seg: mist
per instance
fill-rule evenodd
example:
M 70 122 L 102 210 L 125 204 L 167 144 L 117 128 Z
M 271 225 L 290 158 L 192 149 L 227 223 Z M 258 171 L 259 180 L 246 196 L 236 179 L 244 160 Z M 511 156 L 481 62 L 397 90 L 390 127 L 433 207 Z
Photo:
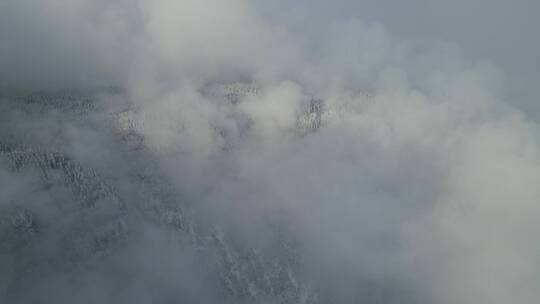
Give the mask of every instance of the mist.
M 244 0 L 122 1 L 5 0 L 0 2 L 0 303 L 535 303 L 540 301 L 540 248 L 533 239 L 539 230 L 540 143 L 538 93 L 540 41 L 537 37 L 539 5 L 534 1 L 371 1 L 250 1 Z

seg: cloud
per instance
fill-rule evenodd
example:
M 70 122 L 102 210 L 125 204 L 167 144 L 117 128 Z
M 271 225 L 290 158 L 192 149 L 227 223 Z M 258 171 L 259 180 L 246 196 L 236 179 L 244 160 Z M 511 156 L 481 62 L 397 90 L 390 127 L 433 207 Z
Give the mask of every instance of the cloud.
M 77 1 L 68 3 L 53 1 L 3 2 L 0 7 L 0 41 L 7 42 L 0 48 L 3 100 L 1 141 L 8 143 L 1 154 L 7 164 L 0 174 L 11 204 L 23 206 L 67 238 L 81 240 L 74 248 L 48 233 L 25 250 L 28 256 L 47 247 L 43 260 L 60 255 L 87 261 L 82 252 L 97 242 L 107 248 L 95 271 L 72 268 L 68 274 L 81 278 L 75 288 L 54 263 L 24 276 L 15 268 L 1 279 L 9 283 L 6 299 L 28 287 L 53 299 L 39 275 L 56 278 L 52 283 L 73 298 L 71 290 L 79 290 L 100 302 L 185 300 L 215 304 L 225 286 L 226 301 L 350 303 L 382 301 L 388 303 L 532 303 L 538 300 L 538 248 L 531 240 L 538 228 L 539 141 L 534 87 L 523 80 L 539 78 L 536 69 L 538 41 L 532 37 L 538 19 L 530 14 L 537 4 L 523 0 L 510 5 L 501 1 L 393 3 L 389 1 L 298 1 L 294 3 L 251 1 Z M 69 156 L 69 164 L 102 195 L 95 202 L 86 196 L 80 200 L 97 206 L 70 215 L 71 221 L 55 227 L 54 218 L 62 216 L 62 208 L 44 211 L 36 202 L 50 206 L 70 199 L 69 185 L 39 188 L 41 172 L 12 170 L 15 155 L 25 155 L 39 163 L 49 158 L 27 147 L 47 146 Z M 53 95 L 35 103 L 12 96 L 23 90 L 94 88 L 101 86 L 122 87 L 119 93 L 89 91 L 61 106 L 46 102 L 63 98 Z M 70 102 L 90 98 L 94 107 L 74 119 Z M 6 220 L 0 228 L 13 234 L 13 224 Z M 40 189 L 28 196 L 19 194 L 29 186 Z M 0 253 L 6 266 L 14 254 Z M 102 236 L 91 244 L 92 235 Z M 42 245 L 49 238 L 57 243 Z

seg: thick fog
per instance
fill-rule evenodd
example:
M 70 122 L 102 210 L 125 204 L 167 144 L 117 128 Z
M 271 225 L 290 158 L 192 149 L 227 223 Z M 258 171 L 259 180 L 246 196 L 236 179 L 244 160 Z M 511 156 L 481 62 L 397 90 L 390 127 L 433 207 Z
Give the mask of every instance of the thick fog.
M 531 0 L 296 1 L 198 0 L 166 1 L 140 0 L 0 0 L 0 303 L 530 303 L 540 302 L 540 247 L 534 239 L 540 230 L 540 103 L 536 84 L 540 78 L 539 2 Z

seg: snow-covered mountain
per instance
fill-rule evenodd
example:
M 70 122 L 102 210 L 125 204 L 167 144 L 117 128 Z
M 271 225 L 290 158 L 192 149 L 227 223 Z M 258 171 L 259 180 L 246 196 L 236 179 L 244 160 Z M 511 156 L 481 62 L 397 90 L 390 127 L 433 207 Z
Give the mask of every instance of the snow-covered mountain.
M 7 186 L 0 207 L 0 302 L 11 303 L 51 303 L 60 299 L 78 299 L 82 296 L 107 297 L 114 293 L 117 302 L 131 302 L 134 296 L 142 303 L 185 303 L 186 299 L 200 299 L 199 293 L 207 293 L 207 301 L 229 303 L 317 303 L 317 294 L 298 272 L 301 261 L 295 250 L 294 240 L 283 234 L 275 223 L 268 223 L 279 250 L 268 252 L 234 241 L 217 225 L 207 222 L 185 195 L 177 190 L 160 170 L 140 131 L 147 119 L 128 107 L 107 111 L 100 100 L 105 94 L 110 98 L 125 98 L 118 89 L 93 92 L 61 92 L 6 96 L 2 98 L 3 121 L 0 142 L 0 182 Z M 243 97 L 259 95 L 259 89 L 254 85 L 233 84 L 214 86 L 203 93 L 225 103 L 238 103 Z M 298 118 L 299 129 L 315 130 L 321 126 L 322 101 L 313 99 L 307 111 Z M 93 152 L 92 144 L 109 147 L 102 155 L 86 155 Z M 73 144 L 73 136 L 89 137 L 81 143 Z M 96 296 L 96 290 L 107 290 L 106 295 Z M 107 283 L 112 273 L 120 279 Z M 61 286 L 70 286 L 71 290 L 63 289 L 53 292 Z M 111 298 L 94 300 L 109 302 Z

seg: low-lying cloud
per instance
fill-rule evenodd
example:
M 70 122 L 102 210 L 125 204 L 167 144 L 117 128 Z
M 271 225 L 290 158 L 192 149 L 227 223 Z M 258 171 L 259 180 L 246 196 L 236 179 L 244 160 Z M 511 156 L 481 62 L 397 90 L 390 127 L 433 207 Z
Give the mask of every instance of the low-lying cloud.
M 540 165 L 535 81 L 538 43 L 533 34 L 537 21 L 531 10 L 537 4 L 523 0 L 509 7 L 501 1 L 460 1 L 453 3 L 413 1 L 410 5 L 369 1 L 300 1 L 293 3 L 234 0 L 182 1 L 6 1 L 0 3 L 0 106 L 0 184 L 2 188 L 0 232 L 0 299 L 10 303 L 55 302 L 93 303 L 132 302 L 255 303 L 535 303 L 540 299 L 539 250 L 533 239 L 538 230 Z

